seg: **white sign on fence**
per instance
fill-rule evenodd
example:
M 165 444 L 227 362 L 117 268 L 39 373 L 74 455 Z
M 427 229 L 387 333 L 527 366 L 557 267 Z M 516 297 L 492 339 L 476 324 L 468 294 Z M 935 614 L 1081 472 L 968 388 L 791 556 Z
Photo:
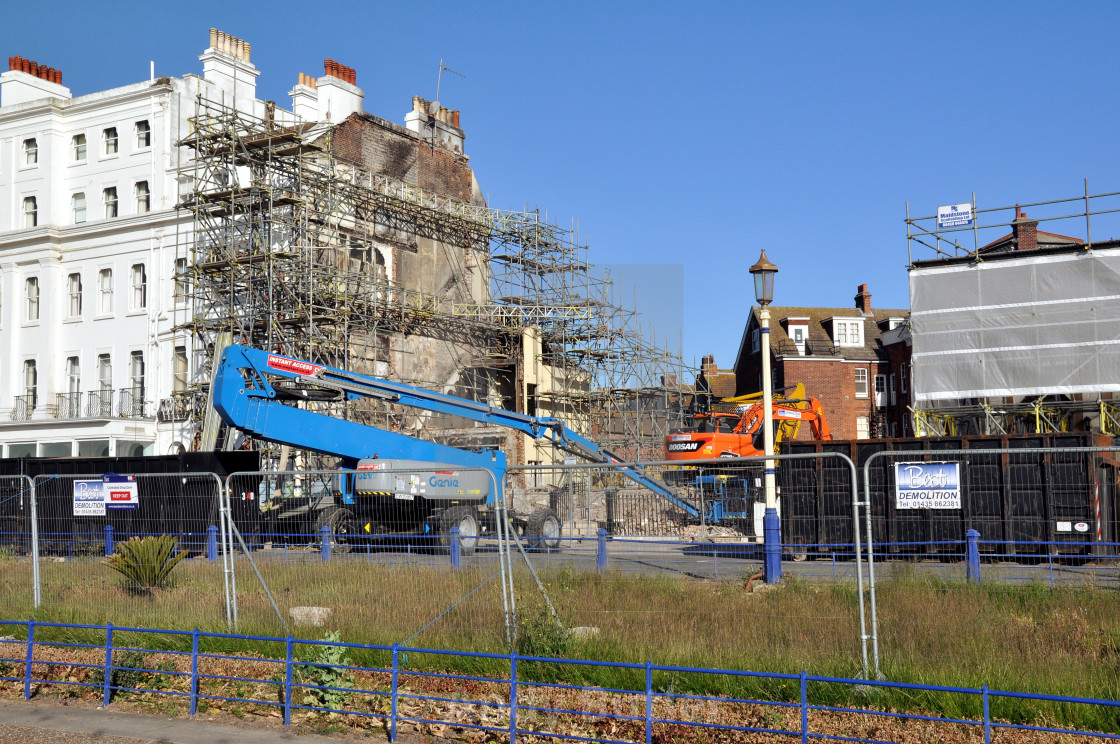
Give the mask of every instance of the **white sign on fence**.
M 904 462 L 895 464 L 896 509 L 961 509 L 960 476 L 959 462 Z
M 76 480 L 73 484 L 73 516 L 105 516 L 108 509 L 136 509 L 139 505 L 135 476 L 121 476 L 108 474 L 97 480 Z
M 973 223 L 972 205 L 968 203 L 948 205 L 938 207 L 937 216 L 937 223 L 938 229 L 942 229 L 960 227 L 970 227 Z

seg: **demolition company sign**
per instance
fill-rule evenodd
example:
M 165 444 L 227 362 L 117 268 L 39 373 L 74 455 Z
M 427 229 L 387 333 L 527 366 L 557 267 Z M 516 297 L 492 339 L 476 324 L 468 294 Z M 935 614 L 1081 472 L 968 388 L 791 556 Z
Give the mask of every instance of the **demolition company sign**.
M 128 509 L 136 509 L 139 505 L 135 476 L 121 476 L 113 474 L 107 474 L 98 480 L 76 480 L 73 484 L 73 516 L 106 516 L 107 510 Z
M 961 509 L 960 476 L 959 462 L 919 462 L 917 463 L 895 463 L 896 501 L 896 509 Z

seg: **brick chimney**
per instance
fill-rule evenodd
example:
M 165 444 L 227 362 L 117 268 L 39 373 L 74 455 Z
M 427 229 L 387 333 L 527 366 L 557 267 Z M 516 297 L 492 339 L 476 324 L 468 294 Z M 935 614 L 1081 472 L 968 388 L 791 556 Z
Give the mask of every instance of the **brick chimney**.
M 871 294 L 867 288 L 868 284 L 860 284 L 855 299 L 855 306 L 860 310 L 863 315 L 871 315 Z
M 701 372 L 707 377 L 711 377 L 718 374 L 718 367 L 715 362 L 714 355 L 706 355 L 702 357 L 701 366 Z
M 1016 217 L 1012 224 L 1013 240 L 1018 251 L 1035 250 L 1037 247 L 1037 232 L 1038 220 L 1029 220 L 1026 213 L 1021 210 L 1016 204 Z
M 47 98 L 71 98 L 70 90 L 62 86 L 62 71 L 20 56 L 8 57 L 9 70 L 0 76 L 0 105 L 4 106 Z

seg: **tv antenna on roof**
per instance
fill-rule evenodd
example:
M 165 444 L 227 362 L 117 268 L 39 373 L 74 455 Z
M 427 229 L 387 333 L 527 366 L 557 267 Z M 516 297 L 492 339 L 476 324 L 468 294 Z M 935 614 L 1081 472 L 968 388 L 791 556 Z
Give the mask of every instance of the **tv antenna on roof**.
M 435 99 L 432 104 L 438 112 L 439 93 L 442 75 L 442 72 L 446 71 L 465 79 L 466 76 L 446 66 L 443 59 L 441 58 L 439 66 L 439 72 L 437 76 L 437 89 Z

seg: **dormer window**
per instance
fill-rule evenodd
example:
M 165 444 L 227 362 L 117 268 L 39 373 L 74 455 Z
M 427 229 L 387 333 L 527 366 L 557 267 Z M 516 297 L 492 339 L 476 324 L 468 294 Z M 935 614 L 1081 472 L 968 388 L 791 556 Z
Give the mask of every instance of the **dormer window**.
M 844 347 L 859 347 L 864 345 L 863 332 L 863 323 L 862 319 L 832 318 L 833 341 L 837 346 Z
M 787 336 L 789 337 L 795 346 L 799 355 L 805 355 L 809 332 L 809 317 L 788 317 L 783 320 Z

